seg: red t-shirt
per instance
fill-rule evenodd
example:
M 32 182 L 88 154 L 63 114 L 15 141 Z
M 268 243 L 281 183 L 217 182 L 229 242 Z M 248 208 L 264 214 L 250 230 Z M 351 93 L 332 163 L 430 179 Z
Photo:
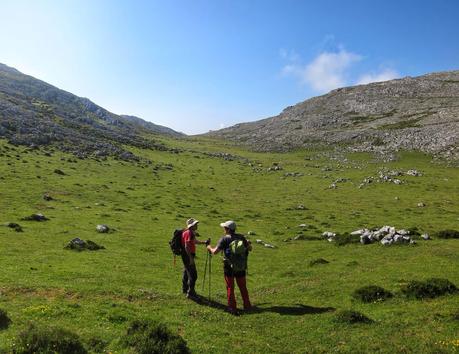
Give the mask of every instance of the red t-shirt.
M 196 239 L 194 234 L 192 230 L 188 229 L 182 233 L 182 244 L 185 248 L 186 245 L 190 251 L 190 252 L 194 254 L 196 251 Z

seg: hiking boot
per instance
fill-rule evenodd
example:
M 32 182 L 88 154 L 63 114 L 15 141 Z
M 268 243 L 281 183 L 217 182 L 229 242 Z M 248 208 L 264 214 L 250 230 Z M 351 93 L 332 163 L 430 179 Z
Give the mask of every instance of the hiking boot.
M 239 316 L 240 314 L 236 309 L 228 308 L 224 311 L 234 316 Z
M 186 296 L 189 299 L 194 300 L 198 300 L 199 298 L 199 297 L 196 292 L 188 292 Z

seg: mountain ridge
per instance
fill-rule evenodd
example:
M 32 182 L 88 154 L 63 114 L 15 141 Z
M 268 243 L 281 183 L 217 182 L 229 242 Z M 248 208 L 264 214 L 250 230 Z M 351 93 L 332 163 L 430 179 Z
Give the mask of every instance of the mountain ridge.
M 335 89 L 324 95 L 311 98 L 284 109 L 279 115 L 254 122 L 244 123 L 204 134 L 207 136 L 227 139 L 244 144 L 255 150 L 262 151 L 283 151 L 307 147 L 317 144 L 329 145 L 344 144 L 357 151 L 397 151 L 401 149 L 418 150 L 456 159 L 459 158 L 458 144 L 459 140 L 459 70 L 446 72 L 432 73 L 417 77 L 411 77 Z
M 122 146 L 126 144 L 144 148 L 161 149 L 167 149 L 154 139 L 146 139 L 146 135 L 166 135 L 176 137 L 180 137 L 184 135 L 169 128 L 159 126 L 136 117 L 117 115 L 96 104 L 86 97 L 80 97 L 21 72 L 4 64 L 0 64 L 0 136 L 8 139 L 12 144 L 35 146 L 54 144 L 62 150 L 72 152 L 76 155 L 82 157 L 95 156 L 99 157 L 114 156 L 129 159 L 134 157 Z

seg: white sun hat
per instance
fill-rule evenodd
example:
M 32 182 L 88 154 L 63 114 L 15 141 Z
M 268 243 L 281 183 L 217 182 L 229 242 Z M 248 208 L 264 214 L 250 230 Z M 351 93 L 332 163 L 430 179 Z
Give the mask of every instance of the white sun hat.
M 236 223 L 234 221 L 230 220 L 229 220 L 225 222 L 220 224 L 221 227 L 227 228 L 233 231 L 237 230 L 236 229 Z

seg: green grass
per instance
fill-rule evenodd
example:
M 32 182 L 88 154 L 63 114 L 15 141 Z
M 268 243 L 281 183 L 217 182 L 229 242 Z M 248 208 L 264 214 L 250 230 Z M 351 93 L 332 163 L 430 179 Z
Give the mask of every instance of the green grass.
M 318 238 L 325 231 L 343 233 L 366 227 L 389 225 L 407 229 L 413 227 L 433 235 L 438 231 L 458 228 L 459 206 L 459 169 L 431 163 L 429 156 L 404 152 L 395 163 L 379 163 L 367 154 L 347 155 L 347 163 L 334 159 L 329 150 L 296 151 L 286 154 L 265 154 L 249 152 L 225 143 L 202 139 L 176 140 L 162 138 L 162 143 L 184 150 L 180 153 L 130 149 L 141 156 L 152 160 L 153 164 L 116 161 L 77 160 L 56 150 L 46 157 L 44 150 L 29 150 L 0 142 L 0 224 L 14 222 L 22 225 L 23 233 L 0 225 L 0 308 L 6 310 L 12 322 L 7 329 L 0 331 L 0 350 L 10 352 L 16 337 L 32 322 L 66 329 L 77 334 L 88 347 L 95 343 L 114 353 L 125 353 L 120 341 L 132 320 L 147 319 L 160 322 L 184 338 L 192 352 L 238 353 L 259 352 L 297 353 L 435 352 L 456 350 L 453 341 L 458 339 L 459 324 L 456 319 L 458 294 L 426 300 L 413 300 L 400 296 L 401 286 L 412 280 L 446 278 L 459 286 L 459 243 L 457 239 L 435 239 L 409 247 L 350 244 L 338 247 L 324 240 L 282 242 L 301 233 Z M 220 257 L 213 257 L 211 282 L 213 306 L 200 305 L 185 299 L 180 292 L 180 259 L 175 268 L 168 243 L 175 228 L 182 227 L 189 216 L 201 220 L 199 231 L 202 238 L 211 237 L 213 245 L 221 235 L 219 222 L 234 218 L 241 233 L 254 232 L 253 240 L 260 239 L 275 245 L 276 249 L 269 249 L 255 243 L 249 262 L 248 289 L 257 311 L 235 318 L 223 312 L 218 305 L 227 302 Z M 405 171 L 414 167 L 423 173 L 422 177 L 401 176 L 405 184 L 374 184 L 357 189 L 364 177 L 375 176 L 383 167 Z M 393 293 L 394 297 L 383 302 L 366 304 L 352 299 L 355 289 L 375 284 Z M 335 322 L 335 312 L 349 308 L 367 315 L 375 323 L 346 325 Z M 75 236 L 102 245 L 104 250 L 75 252 L 63 248 Z M 252 166 L 242 159 L 227 161 L 203 153 L 223 151 L 248 159 Z M 198 290 L 206 295 L 201 289 L 205 254 L 201 245 L 198 249 Z M 33 213 L 42 213 L 51 219 L 44 222 L 20 221 Z M 116 229 L 112 234 L 96 233 L 96 224 L 105 224 Z M 335 189 L 327 188 L 336 178 L 349 178 Z M 320 258 L 326 259 L 329 264 L 310 267 L 308 263 Z M 283 166 L 283 171 L 266 172 L 275 161 Z M 285 172 L 300 172 L 303 177 L 284 177 Z M 55 200 L 45 201 L 42 197 L 46 192 Z M 172 164 L 172 169 L 152 167 Z M 65 175 L 54 174 L 55 168 L 64 171 Z M 417 208 L 418 202 L 424 202 L 427 207 Z M 306 210 L 295 209 L 302 203 Z

